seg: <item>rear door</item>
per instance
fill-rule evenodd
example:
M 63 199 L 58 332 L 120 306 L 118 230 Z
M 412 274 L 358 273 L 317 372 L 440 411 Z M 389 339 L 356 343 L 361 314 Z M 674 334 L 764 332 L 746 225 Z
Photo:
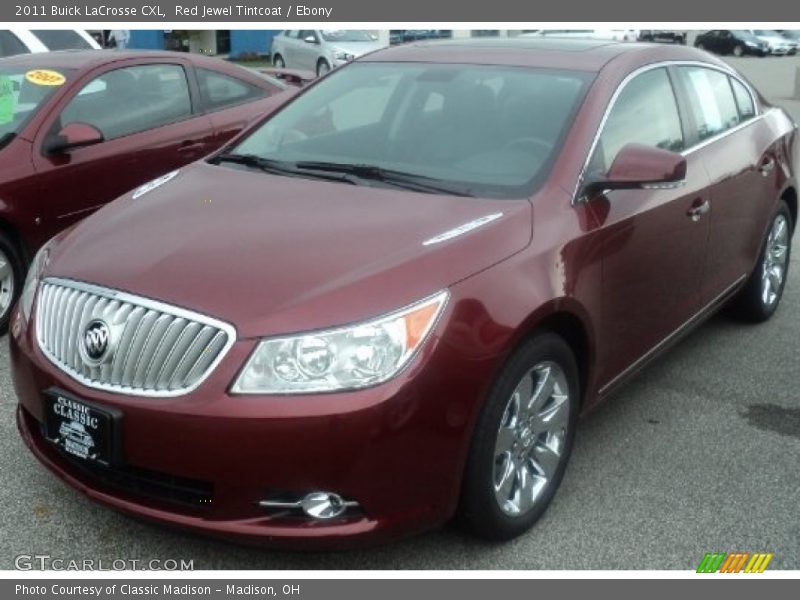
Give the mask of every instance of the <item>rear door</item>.
M 228 73 L 202 67 L 196 67 L 195 72 L 198 84 L 199 95 L 203 111 L 207 113 L 215 132 L 214 146 L 220 146 L 237 134 L 255 120 L 264 114 L 263 103 L 259 101 L 284 90 L 276 87 L 271 91 Z
M 709 243 L 703 279 L 703 299 L 708 303 L 743 279 L 752 269 L 775 197 L 774 191 L 777 187 L 776 150 L 773 146 L 773 135 L 758 117 L 755 96 L 744 82 L 724 71 L 708 67 L 692 65 L 677 67 L 678 77 L 687 97 L 692 131 L 688 132 L 696 148 L 691 153 L 701 159 L 709 175 L 711 184 L 711 203 Z
M 38 183 L 44 218 L 57 221 L 53 224 L 58 230 L 82 218 L 98 207 L 147 181 L 196 159 L 210 151 L 214 136 L 209 116 L 196 113 L 184 63 L 148 62 L 144 64 L 115 64 L 115 68 L 91 73 L 83 86 L 75 86 L 79 91 L 61 103 L 38 133 L 34 143 L 33 164 L 39 174 Z M 98 144 L 55 153 L 47 153 L 47 141 L 69 122 L 89 123 L 101 131 L 105 139 Z
M 708 232 L 708 219 L 701 214 L 708 201 L 708 178 L 700 160 L 689 155 L 685 183 L 669 189 L 642 189 L 610 191 L 590 199 L 590 207 L 603 223 L 602 246 L 603 339 L 610 341 L 604 351 L 606 359 L 602 378 L 608 382 L 666 339 L 697 313 L 701 307 L 700 286 Z M 628 143 L 640 143 L 680 153 L 686 145 L 681 116 L 670 73 L 665 67 L 649 69 L 630 80 L 620 93 L 605 122 L 586 172 L 601 175 L 606 173 L 620 149 Z

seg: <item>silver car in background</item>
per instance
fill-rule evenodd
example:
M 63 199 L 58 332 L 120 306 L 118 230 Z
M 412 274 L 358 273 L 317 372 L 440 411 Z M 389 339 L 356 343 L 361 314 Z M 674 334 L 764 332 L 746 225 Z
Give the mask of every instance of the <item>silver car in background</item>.
M 367 30 L 285 30 L 273 38 L 271 50 L 272 61 L 275 67 L 314 71 L 319 76 L 366 53 L 382 48 L 387 45 L 379 41 L 378 36 Z
M 777 31 L 771 30 L 746 30 L 750 33 L 763 42 L 767 44 L 770 54 L 779 56 L 796 55 L 798 48 L 798 42 L 787 38 Z

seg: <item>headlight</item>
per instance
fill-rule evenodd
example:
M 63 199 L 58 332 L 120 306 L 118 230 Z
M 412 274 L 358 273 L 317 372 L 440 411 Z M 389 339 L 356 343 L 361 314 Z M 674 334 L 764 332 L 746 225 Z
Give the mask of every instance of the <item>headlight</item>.
M 341 61 L 350 61 L 354 60 L 355 56 L 356 55 L 340 50 L 336 50 L 334 53 L 334 59 Z
M 745 44 L 746 46 L 751 47 L 758 47 L 758 43 L 750 41 L 746 41 Z
M 286 394 L 336 391 L 362 388 L 384 382 L 398 374 L 422 345 L 440 316 L 449 296 L 445 290 L 398 311 L 369 321 L 337 329 L 263 340 L 258 344 L 232 388 L 233 394 Z
M 25 320 L 29 319 L 41 275 L 47 263 L 52 241 L 50 241 L 40 248 L 32 261 L 25 280 L 19 302 L 20 310 Z

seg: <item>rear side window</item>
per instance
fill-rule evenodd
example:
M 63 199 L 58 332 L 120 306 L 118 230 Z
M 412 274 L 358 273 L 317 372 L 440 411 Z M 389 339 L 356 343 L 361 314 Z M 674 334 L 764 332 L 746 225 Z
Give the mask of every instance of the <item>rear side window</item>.
M 81 36 L 75 30 L 32 30 L 32 32 L 50 51 L 76 49 L 93 49 L 92 45 Z
M 689 103 L 697 129 L 695 133 L 699 142 L 712 137 L 735 126 L 740 122 L 739 114 L 728 75 L 719 71 L 701 67 L 680 67 L 679 71 L 685 82 L 689 98 Z
M 215 110 L 260 98 L 267 95 L 266 90 L 234 77 L 211 70 L 198 68 L 197 72 L 201 95 L 205 106 L 210 110 Z
M 13 56 L 13 55 L 26 54 L 29 52 L 26 46 L 11 31 L 5 30 L 0 30 L 0 57 Z
M 153 64 L 118 69 L 104 73 L 85 85 L 63 110 L 60 120 L 61 127 L 73 121 L 87 123 L 98 128 L 108 140 L 151 129 L 186 118 L 192 114 L 192 109 L 188 85 L 184 69 L 179 65 Z
M 733 78 L 730 78 L 731 85 L 734 93 L 736 103 L 740 116 L 740 120 L 745 121 L 755 116 L 755 108 L 752 96 L 745 86 L 739 81 Z
M 656 68 L 639 75 L 627 84 L 618 97 L 608 116 L 589 166 L 589 172 L 607 172 L 617 154 L 625 144 L 636 143 L 678 152 L 685 148 L 684 138 L 677 104 L 672 86 L 665 68 Z

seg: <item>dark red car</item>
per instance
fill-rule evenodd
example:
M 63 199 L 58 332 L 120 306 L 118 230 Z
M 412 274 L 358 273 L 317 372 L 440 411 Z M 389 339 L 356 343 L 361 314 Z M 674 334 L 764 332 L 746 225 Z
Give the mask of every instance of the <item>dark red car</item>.
M 276 106 L 276 95 L 287 87 L 281 82 L 210 57 L 166 52 L 66 51 L 54 53 L 32 54 L 0 59 L 0 331 L 5 329 L 28 264 L 35 251 L 52 236 L 128 190 L 214 151 L 253 120 Z
M 459 511 L 471 530 L 499 540 L 523 533 L 546 509 L 564 473 L 579 415 L 590 410 L 651 359 L 726 303 L 751 320 L 764 320 L 776 311 L 786 279 L 791 235 L 798 211 L 794 171 L 796 127 L 783 110 L 769 105 L 728 65 L 692 48 L 564 40 L 490 40 L 408 45 L 370 54 L 306 87 L 282 108 L 211 157 L 121 198 L 47 244 L 37 255 L 12 324 L 11 346 L 20 433 L 37 458 L 64 480 L 97 501 L 135 515 L 216 535 L 304 546 L 374 540 L 437 526 Z M 88 434 L 66 439 L 61 429 Z

